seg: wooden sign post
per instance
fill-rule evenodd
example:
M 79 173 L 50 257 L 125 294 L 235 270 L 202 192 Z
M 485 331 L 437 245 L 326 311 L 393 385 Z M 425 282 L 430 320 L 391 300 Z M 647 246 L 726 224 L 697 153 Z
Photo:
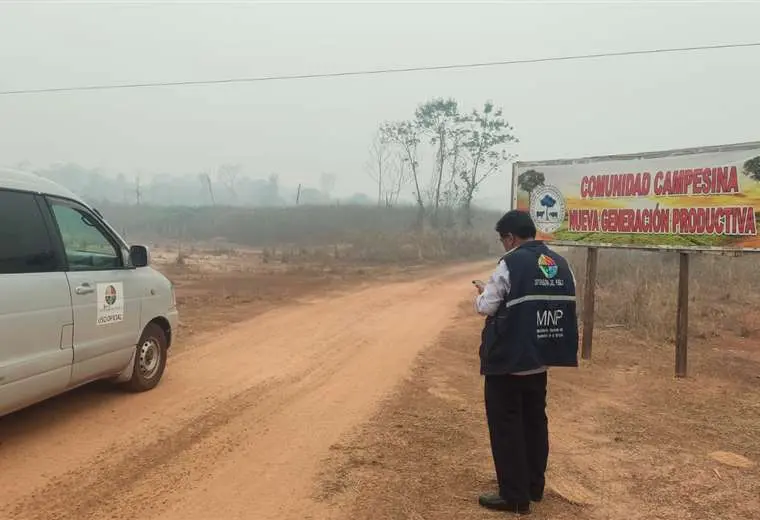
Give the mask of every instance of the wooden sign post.
M 597 276 L 597 270 L 598 248 L 587 248 L 586 264 L 582 318 L 582 329 L 583 333 L 582 342 L 581 355 L 582 359 L 587 360 L 591 359 L 594 324 L 595 308 L 595 291 Z
M 688 326 L 689 288 L 689 254 L 686 252 L 680 252 L 678 287 L 677 310 L 676 337 L 675 360 L 675 376 L 681 378 L 687 376 Z

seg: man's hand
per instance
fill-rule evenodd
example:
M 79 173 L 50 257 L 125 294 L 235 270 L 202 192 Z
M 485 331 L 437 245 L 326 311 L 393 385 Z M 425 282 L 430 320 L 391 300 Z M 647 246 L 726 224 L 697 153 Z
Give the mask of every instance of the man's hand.
M 487 284 L 480 280 L 473 280 L 472 284 L 476 287 L 478 295 L 475 299 L 475 306 L 478 313 L 485 316 L 491 316 L 496 314 L 510 290 L 509 271 L 503 258 L 491 276 Z

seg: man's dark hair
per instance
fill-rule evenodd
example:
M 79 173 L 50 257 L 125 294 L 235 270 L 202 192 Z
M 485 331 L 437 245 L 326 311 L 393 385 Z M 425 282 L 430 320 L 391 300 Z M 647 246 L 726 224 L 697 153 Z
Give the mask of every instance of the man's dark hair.
M 497 223 L 495 228 L 501 237 L 511 234 L 521 239 L 533 239 L 536 235 L 536 227 L 531 217 L 528 212 L 517 210 L 511 210 L 504 215 Z

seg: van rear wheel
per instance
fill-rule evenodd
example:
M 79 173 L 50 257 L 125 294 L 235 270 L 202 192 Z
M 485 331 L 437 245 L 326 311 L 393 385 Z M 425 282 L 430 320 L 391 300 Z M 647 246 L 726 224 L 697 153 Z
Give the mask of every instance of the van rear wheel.
M 133 392 L 141 392 L 153 389 L 159 382 L 165 369 L 167 357 L 167 342 L 166 335 L 161 327 L 154 323 L 150 323 L 145 329 L 136 348 L 135 359 L 132 377 L 125 385 L 126 389 Z

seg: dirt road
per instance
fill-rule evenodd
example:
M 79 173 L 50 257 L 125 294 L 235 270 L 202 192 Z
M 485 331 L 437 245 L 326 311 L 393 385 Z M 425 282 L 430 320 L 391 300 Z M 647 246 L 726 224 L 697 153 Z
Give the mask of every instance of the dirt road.
M 0 420 L 0 519 L 122 519 L 131 518 L 171 520 L 328 518 L 333 513 L 312 497 L 322 463 L 341 436 L 370 417 L 388 392 L 408 374 L 414 358 L 445 328 L 471 290 L 469 283 L 474 274 L 482 275 L 490 265 L 453 268 L 437 278 L 383 286 L 369 286 L 329 299 L 280 308 L 229 328 L 219 335 L 197 339 L 194 348 L 184 349 L 171 358 L 165 380 L 154 392 L 127 396 L 103 386 L 83 389 Z

